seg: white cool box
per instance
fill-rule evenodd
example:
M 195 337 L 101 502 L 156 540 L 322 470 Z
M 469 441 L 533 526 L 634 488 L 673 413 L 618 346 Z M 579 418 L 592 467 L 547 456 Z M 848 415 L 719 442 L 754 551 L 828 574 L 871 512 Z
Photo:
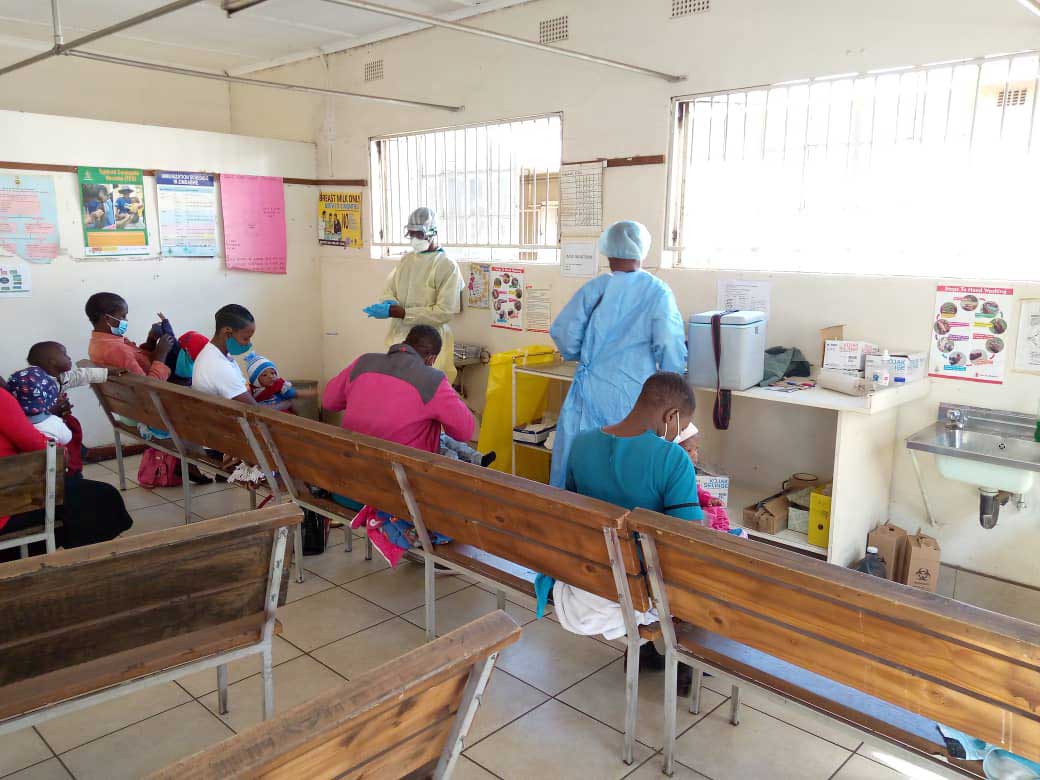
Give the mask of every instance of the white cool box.
M 721 379 L 721 388 L 731 390 L 745 390 L 758 384 L 763 379 L 767 315 L 758 311 L 735 311 L 724 314 L 721 320 L 721 353 L 720 370 L 716 371 L 712 336 L 711 319 L 717 312 L 713 311 L 692 315 L 689 320 L 689 351 L 688 366 L 689 382 L 697 387 L 715 388 L 717 374 Z

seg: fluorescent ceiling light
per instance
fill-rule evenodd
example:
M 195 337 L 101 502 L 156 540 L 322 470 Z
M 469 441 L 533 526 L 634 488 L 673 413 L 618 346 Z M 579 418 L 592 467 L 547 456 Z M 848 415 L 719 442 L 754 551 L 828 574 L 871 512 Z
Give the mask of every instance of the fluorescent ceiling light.
M 1036 15 L 1040 17 L 1040 0 L 1017 0 L 1022 6 Z

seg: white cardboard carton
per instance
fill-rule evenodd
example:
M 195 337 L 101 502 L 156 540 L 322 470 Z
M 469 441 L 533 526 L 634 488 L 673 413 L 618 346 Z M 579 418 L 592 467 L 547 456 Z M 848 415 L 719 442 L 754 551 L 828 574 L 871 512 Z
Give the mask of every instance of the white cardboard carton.
M 723 508 L 728 507 L 728 500 L 730 480 L 729 476 L 720 476 L 704 474 L 697 475 L 697 483 L 699 487 L 703 489 L 715 498 L 720 499 Z
M 928 356 L 926 352 L 918 352 L 905 351 L 901 352 L 890 352 L 890 375 L 892 383 L 907 383 L 923 379 L 926 375 Z M 878 355 L 868 355 L 865 360 L 865 375 L 869 377 L 876 373 L 880 373 L 882 369 L 882 357 Z
M 878 346 L 870 342 L 845 340 L 827 340 L 825 344 L 823 368 L 839 370 L 849 370 L 864 371 L 865 360 L 868 355 L 881 354 Z

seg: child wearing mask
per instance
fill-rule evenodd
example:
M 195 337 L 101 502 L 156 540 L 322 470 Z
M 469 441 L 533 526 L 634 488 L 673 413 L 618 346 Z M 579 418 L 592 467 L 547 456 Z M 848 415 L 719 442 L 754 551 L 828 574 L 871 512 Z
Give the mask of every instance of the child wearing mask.
M 139 375 L 147 375 L 164 382 L 170 375 L 170 369 L 164 362 L 174 345 L 174 339 L 167 333 L 157 335 L 156 326 L 152 327 L 147 341 L 140 347 L 125 338 L 128 327 L 128 304 L 121 296 L 110 292 L 100 292 L 90 296 L 85 307 L 85 313 L 93 328 L 87 353 L 91 361 L 99 365 L 120 369 Z M 156 323 L 160 332 L 162 323 Z

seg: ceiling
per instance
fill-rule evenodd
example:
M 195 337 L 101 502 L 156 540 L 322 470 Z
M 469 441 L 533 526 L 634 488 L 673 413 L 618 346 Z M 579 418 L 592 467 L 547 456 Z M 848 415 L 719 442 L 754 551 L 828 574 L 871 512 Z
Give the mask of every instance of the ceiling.
M 220 8 L 220 0 L 203 1 L 88 45 L 83 49 L 115 56 L 240 75 L 326 53 L 331 53 L 421 29 L 424 25 L 314 0 L 268 0 L 228 16 Z M 50 3 L 44 0 L 0 0 L 0 67 L 48 49 L 52 44 Z M 169 0 L 59 0 L 63 27 L 66 41 L 169 3 Z M 456 20 L 521 3 L 527 0 L 376 0 L 382 4 L 427 15 Z

